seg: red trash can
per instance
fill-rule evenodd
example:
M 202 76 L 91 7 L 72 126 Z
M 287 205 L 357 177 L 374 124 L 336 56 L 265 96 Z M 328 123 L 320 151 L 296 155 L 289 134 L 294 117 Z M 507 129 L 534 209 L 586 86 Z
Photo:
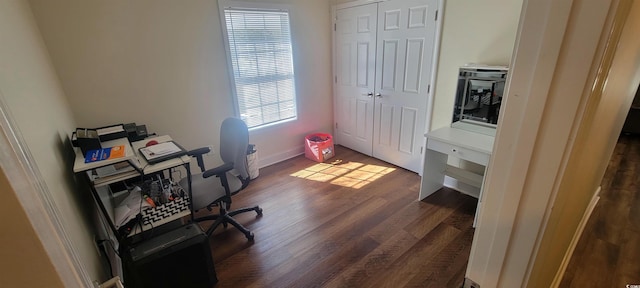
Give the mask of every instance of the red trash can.
M 331 134 L 321 133 L 314 133 L 306 136 L 305 139 L 305 156 L 309 159 L 319 162 L 323 162 L 328 159 L 332 158 L 334 155 L 334 146 Z

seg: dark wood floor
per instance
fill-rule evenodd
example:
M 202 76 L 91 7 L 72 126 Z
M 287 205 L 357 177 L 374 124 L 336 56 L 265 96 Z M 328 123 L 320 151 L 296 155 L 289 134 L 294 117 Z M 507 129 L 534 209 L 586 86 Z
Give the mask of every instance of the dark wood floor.
M 560 287 L 624 287 L 628 284 L 640 284 L 640 144 L 640 137 L 636 136 L 623 135 L 619 139 L 602 183 L 601 198 L 595 208 L 576 247 L 561 283 Z
M 235 217 L 255 233 L 255 242 L 248 242 L 241 233 L 229 226 L 226 230 L 221 227 L 210 238 L 219 282 L 216 287 L 461 287 L 470 251 L 474 230 L 471 226 L 477 200 L 449 189 L 443 189 L 423 201 L 417 201 L 420 179 L 418 175 L 342 147 L 336 147 L 335 164 L 319 164 L 306 159 L 302 156 L 261 169 L 260 176 L 234 198 L 233 207 L 259 204 L 264 210 L 264 216 L 258 219 L 253 212 Z

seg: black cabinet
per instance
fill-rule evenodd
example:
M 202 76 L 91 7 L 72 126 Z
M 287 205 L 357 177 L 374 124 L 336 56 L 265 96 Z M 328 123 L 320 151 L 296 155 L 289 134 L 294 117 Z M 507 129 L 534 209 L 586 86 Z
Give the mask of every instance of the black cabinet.
M 196 287 L 210 288 L 218 282 L 212 259 L 210 247 L 207 235 L 200 228 L 197 224 L 189 224 L 149 239 L 127 249 L 124 263 L 125 283 L 126 287 L 151 287 L 155 288 L 168 287 Z

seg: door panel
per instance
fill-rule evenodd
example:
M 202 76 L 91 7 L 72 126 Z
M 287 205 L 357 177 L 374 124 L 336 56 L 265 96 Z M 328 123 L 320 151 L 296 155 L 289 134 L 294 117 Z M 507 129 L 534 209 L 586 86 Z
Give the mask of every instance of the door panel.
M 338 99 L 338 101 L 336 109 L 339 111 L 336 116 L 339 115 L 349 115 L 354 113 L 355 109 L 355 99 L 353 100 L 346 97 L 342 99 Z M 351 135 L 355 131 L 351 128 L 355 127 L 355 122 L 355 118 L 351 119 L 345 119 L 350 122 L 341 122 L 341 133 L 345 135 Z
M 419 90 L 421 82 L 420 80 L 422 69 L 422 61 L 423 55 L 424 39 L 407 39 L 407 53 L 405 58 L 404 85 L 404 92 L 419 93 Z
M 386 10 L 388 11 L 384 11 L 384 27 L 383 29 L 388 31 L 391 30 L 396 30 L 400 29 L 400 10 Z
M 415 146 L 414 144 L 417 132 L 414 128 L 418 126 L 417 124 L 418 114 L 419 114 L 418 110 L 404 107 L 402 109 L 400 126 L 399 145 L 399 151 L 408 154 L 408 155 L 413 154 Z
M 399 40 L 384 40 L 382 43 L 382 48 L 381 67 L 379 70 L 383 90 L 395 90 L 397 65 L 398 54 Z
M 428 96 L 427 89 L 430 78 L 436 24 L 435 15 L 437 0 L 402 0 L 400 1 L 387 1 L 342 9 L 336 11 L 336 98 L 336 142 L 349 148 L 416 172 L 421 172 L 423 136 L 425 129 Z
M 351 64 L 351 58 L 350 60 L 351 54 L 350 52 L 351 48 L 351 43 L 345 43 L 340 46 L 340 50 L 338 53 L 338 58 L 339 68 L 337 72 L 337 80 L 339 85 L 347 86 L 351 86 L 351 70 L 350 72 L 351 67 L 350 62 Z
M 379 115 L 381 125 L 377 128 L 379 129 L 373 132 L 379 136 L 376 137 L 377 141 L 377 146 L 388 146 L 392 145 L 393 134 L 394 108 L 396 107 L 389 105 L 385 105 L 381 103 L 377 106 L 379 107 L 379 111 L 377 111 L 376 115 Z
M 357 140 L 364 142 L 370 142 L 371 128 L 372 128 L 371 119 L 369 116 L 371 110 L 371 101 L 367 100 L 362 100 L 358 99 L 356 102 L 356 113 L 353 113 L 355 122 L 356 134 Z
M 373 123 L 373 98 L 375 75 L 377 15 L 377 4 L 370 4 L 361 6 L 336 10 L 336 46 L 341 48 L 336 50 L 336 67 L 340 67 L 336 76 L 336 90 L 337 104 L 341 106 L 336 108 L 336 142 L 347 147 L 368 155 L 372 155 Z
M 370 43 L 362 42 L 356 44 L 358 45 L 357 56 L 358 62 L 356 66 L 358 70 L 357 73 L 358 84 L 357 82 L 358 87 L 366 88 L 370 86 L 370 82 L 374 80 L 369 77 L 369 69 L 371 69 L 369 66 L 370 59 L 374 59 L 376 57 L 369 54 L 371 50 Z
M 430 75 L 435 33 L 435 15 L 437 1 L 433 0 L 380 1 L 378 8 L 378 17 L 382 23 L 377 35 L 377 41 L 380 53 L 377 54 L 376 81 L 376 93 L 380 93 L 380 97 L 375 97 L 375 107 L 394 107 L 375 110 L 374 119 L 374 131 L 386 131 L 384 135 L 385 139 L 381 139 L 383 133 L 374 133 L 373 156 L 415 172 L 421 172 L 423 136 L 425 128 L 428 95 L 427 91 Z M 383 115 L 388 111 L 393 111 L 388 115 Z M 390 139 L 385 138 L 390 135 Z

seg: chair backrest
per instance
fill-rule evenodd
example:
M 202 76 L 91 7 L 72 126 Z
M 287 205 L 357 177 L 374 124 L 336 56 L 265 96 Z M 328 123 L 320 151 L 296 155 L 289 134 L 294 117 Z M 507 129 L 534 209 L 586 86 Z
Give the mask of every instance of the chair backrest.
M 226 163 L 234 163 L 234 167 L 243 179 L 248 179 L 249 176 L 248 171 L 247 158 L 246 158 L 249 141 L 249 134 L 247 125 L 243 120 L 236 118 L 230 118 L 225 119 L 221 125 L 220 136 L 220 155 L 222 160 Z

